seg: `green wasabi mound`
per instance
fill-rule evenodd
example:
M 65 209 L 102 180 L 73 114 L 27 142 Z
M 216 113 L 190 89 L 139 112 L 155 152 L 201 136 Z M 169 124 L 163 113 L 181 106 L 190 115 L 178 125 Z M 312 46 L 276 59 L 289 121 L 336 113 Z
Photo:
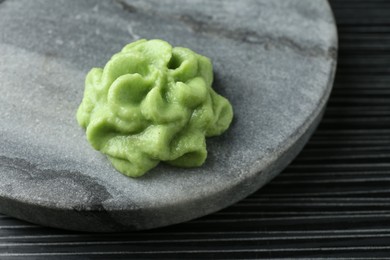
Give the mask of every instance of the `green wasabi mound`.
M 205 162 L 207 155 L 205 137 L 220 135 L 228 128 L 232 120 L 233 114 L 232 107 L 227 99 L 217 94 L 211 87 L 213 79 L 212 65 L 209 59 L 186 48 L 174 47 L 162 40 L 148 40 L 143 39 L 127 45 L 110 59 L 103 69 L 99 68 L 94 68 L 86 75 L 84 97 L 77 113 L 77 120 L 80 126 L 86 129 L 87 139 L 92 146 L 106 155 L 116 169 L 127 176 L 134 177 L 141 176 L 154 167 L 161 161 L 175 166 L 186 167 L 193 167 L 200 166 Z

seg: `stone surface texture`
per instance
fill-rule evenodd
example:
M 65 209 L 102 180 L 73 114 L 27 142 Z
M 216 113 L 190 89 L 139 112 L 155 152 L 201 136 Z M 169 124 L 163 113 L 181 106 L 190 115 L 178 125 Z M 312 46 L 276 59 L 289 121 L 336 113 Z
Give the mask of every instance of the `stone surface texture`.
M 178 0 L 152 1 L 42 0 L 0 1 L 0 212 L 39 224 L 75 230 L 98 231 L 118 231 L 152 228 L 182 222 L 211 213 L 234 203 L 253 192 L 269 181 L 285 167 L 298 153 L 315 128 L 320 119 L 332 86 L 337 54 L 337 35 L 331 10 L 326 0 L 256 0 L 236 1 Z M 235 115 L 231 128 L 222 136 L 208 139 L 208 159 L 203 167 L 190 169 L 176 168 L 161 164 L 143 177 L 138 179 L 129 178 L 117 172 L 103 155 L 91 148 L 75 119 L 75 113 L 82 98 L 86 73 L 93 67 L 102 67 L 110 57 L 126 44 L 140 38 L 161 38 L 176 46 L 185 46 L 212 59 L 215 73 L 214 89 L 232 102 Z

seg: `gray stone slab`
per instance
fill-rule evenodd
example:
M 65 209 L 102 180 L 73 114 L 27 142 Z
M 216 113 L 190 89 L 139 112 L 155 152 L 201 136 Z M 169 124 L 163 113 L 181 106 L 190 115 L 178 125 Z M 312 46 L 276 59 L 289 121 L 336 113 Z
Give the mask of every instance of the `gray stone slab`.
M 331 10 L 326 0 L 255 0 L 237 1 L 175 0 L 129 1 L 7 0 L 0 3 L 0 212 L 39 224 L 75 230 L 98 231 L 117 231 L 152 228 L 182 222 L 214 212 L 236 202 L 255 191 L 276 176 L 299 152 L 319 122 L 333 83 L 337 50 L 337 35 Z M 232 126 L 224 135 L 207 140 L 209 155 L 204 167 L 189 169 L 176 168 L 161 164 L 142 178 L 131 179 L 115 171 L 104 156 L 90 147 L 86 140 L 84 131 L 76 124 L 75 113 L 83 95 L 84 77 L 91 67 L 102 67 L 112 54 L 120 50 L 123 45 L 140 38 L 161 38 L 175 45 L 188 47 L 212 59 L 215 71 L 215 89 L 230 100 L 234 108 L 235 116 Z

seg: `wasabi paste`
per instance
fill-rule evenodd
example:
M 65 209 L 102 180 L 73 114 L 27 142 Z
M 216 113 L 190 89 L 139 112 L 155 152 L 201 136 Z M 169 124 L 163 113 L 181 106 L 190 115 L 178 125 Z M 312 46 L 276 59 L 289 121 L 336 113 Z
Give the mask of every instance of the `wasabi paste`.
M 116 169 L 127 176 L 134 177 L 141 176 L 154 167 L 161 161 L 175 166 L 186 167 L 193 167 L 200 166 L 205 162 L 207 155 L 205 137 L 220 135 L 229 127 L 233 116 L 232 107 L 227 99 L 217 94 L 211 87 L 213 79 L 212 65 L 209 59 L 186 48 L 174 47 L 162 40 L 148 40 L 143 39 L 127 45 L 118 53 L 112 56 L 104 68 L 94 68 L 86 75 L 84 96 L 81 104 L 77 112 L 77 120 L 80 126 L 86 129 L 87 139 L 92 146 L 106 155 Z

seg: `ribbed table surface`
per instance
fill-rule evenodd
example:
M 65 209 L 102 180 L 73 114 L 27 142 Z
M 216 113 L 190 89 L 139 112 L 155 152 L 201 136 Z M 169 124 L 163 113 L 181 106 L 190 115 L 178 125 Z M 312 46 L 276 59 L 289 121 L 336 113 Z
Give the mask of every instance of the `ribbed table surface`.
M 338 68 L 334 88 L 323 121 L 302 152 L 285 171 L 258 192 L 231 207 L 203 218 L 170 227 L 148 231 L 110 234 L 97 234 L 72 232 L 41 227 L 0 214 L 0 259 L 111 259 L 115 258 L 200 259 L 390 259 L 390 0 L 332 0 L 331 4 L 337 20 L 340 44 Z

